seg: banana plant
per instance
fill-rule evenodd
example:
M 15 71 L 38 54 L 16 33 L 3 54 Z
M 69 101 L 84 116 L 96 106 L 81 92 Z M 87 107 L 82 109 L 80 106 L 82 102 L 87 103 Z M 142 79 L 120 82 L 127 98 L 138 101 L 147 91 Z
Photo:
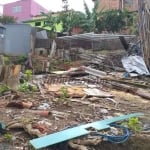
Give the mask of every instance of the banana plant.
M 52 58 L 54 56 L 56 48 L 56 40 L 57 34 L 56 30 L 57 32 L 56 26 L 59 22 L 60 23 L 58 19 L 58 17 L 53 15 L 52 12 L 46 13 L 42 12 L 41 14 L 46 18 L 45 21 L 46 19 L 44 27 L 49 27 L 49 36 L 52 42 L 51 43 L 51 47 L 50 58 Z
M 49 36 L 51 39 L 55 39 L 56 37 L 56 30 L 57 32 L 56 26 L 59 22 L 58 17 L 56 16 L 54 16 L 52 12 L 47 13 L 41 12 L 41 15 L 44 16 L 46 21 L 45 22 L 44 26 L 42 27 L 49 27 Z
M 63 32 L 67 32 L 70 36 L 72 34 L 71 32 L 74 27 L 81 27 L 81 25 L 83 21 L 85 18 L 85 17 L 84 13 L 83 13 L 79 11 L 70 10 L 62 12 L 59 16 L 59 18 L 62 23 L 63 28 Z
M 94 7 L 91 12 L 86 2 L 84 1 L 85 16 L 86 16 L 83 25 L 82 23 L 82 27 L 83 27 L 85 31 L 89 32 L 93 32 L 96 31 L 97 27 L 97 23 L 99 19 L 100 19 L 103 14 L 103 12 L 104 8 L 103 8 L 100 10 L 98 10 L 99 4 L 100 6 L 100 1 L 98 0 L 96 0 L 94 4 Z

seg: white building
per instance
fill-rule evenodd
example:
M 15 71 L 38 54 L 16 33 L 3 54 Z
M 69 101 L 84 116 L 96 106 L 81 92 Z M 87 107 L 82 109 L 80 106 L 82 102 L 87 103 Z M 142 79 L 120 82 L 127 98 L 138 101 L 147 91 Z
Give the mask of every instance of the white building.
M 3 5 L 1 3 L 0 5 L 0 17 L 2 15 L 3 9 Z

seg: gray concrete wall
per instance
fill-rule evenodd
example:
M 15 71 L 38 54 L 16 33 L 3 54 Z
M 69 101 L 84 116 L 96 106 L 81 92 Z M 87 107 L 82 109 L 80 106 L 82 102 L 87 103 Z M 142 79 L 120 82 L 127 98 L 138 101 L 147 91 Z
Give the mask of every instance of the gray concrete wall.
M 94 42 L 93 45 L 93 49 L 96 50 L 117 50 L 124 49 L 119 39 L 112 39 L 106 40 L 107 39 L 103 40 L 102 40 L 98 42 Z M 131 39 L 126 39 L 128 43 Z
M 30 32 L 31 34 L 31 28 L 33 28 L 29 25 L 23 24 L 8 24 L 10 25 L 5 25 L 6 29 L 5 46 L 4 50 L 4 54 L 8 55 L 15 56 L 23 55 L 28 53 L 31 47 L 31 37 Z
M 5 39 L 0 37 L 0 54 L 3 54 L 4 52 Z
M 5 28 L 1 26 L 1 23 L 0 26 L 0 54 L 2 54 L 4 50 L 5 44 L 5 35 L 6 31 L 5 33 Z

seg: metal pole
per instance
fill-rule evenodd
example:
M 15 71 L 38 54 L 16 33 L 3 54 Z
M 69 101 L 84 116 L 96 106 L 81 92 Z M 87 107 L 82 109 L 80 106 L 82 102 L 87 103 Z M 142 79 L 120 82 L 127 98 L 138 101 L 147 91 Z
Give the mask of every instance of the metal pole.
M 124 0 L 122 0 L 122 11 L 124 8 Z
M 108 11 L 110 8 L 110 0 L 108 0 Z
M 94 54 L 94 44 L 92 39 L 92 50 Z

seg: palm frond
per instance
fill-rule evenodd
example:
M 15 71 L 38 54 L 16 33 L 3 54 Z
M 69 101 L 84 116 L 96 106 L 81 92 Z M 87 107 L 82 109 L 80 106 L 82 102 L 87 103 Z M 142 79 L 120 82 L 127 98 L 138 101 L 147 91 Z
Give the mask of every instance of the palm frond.
M 86 2 L 84 1 L 83 0 L 84 6 L 84 7 L 87 18 L 90 18 L 91 17 L 91 13 L 89 8 Z

